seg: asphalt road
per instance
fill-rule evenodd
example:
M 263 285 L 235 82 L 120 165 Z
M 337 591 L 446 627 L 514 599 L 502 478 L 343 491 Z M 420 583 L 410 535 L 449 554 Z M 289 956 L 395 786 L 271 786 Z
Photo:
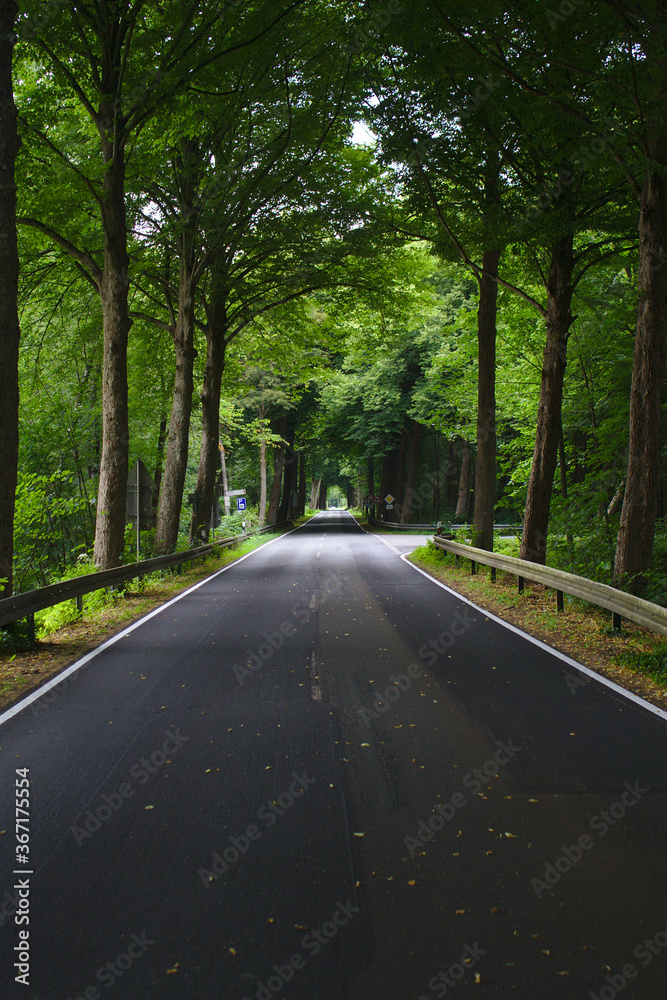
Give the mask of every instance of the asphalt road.
M 303 527 L 261 548 L 146 618 L 42 693 L 0 717 L 0 994 L 4 1000 L 147 1000 L 425 1000 L 437 997 L 539 1000 L 655 1000 L 667 995 L 665 716 L 596 680 L 432 582 L 399 557 L 424 539 L 366 535 L 344 512 L 321 514 Z M 29 853 L 18 844 L 14 828 L 16 771 L 28 768 L 30 784 Z M 27 983 L 15 982 L 27 957 Z

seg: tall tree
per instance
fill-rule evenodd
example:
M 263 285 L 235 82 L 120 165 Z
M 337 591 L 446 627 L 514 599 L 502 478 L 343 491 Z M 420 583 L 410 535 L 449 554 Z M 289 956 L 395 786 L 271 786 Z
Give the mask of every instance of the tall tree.
M 79 149 L 72 149 L 72 132 L 65 136 L 54 121 L 31 121 L 31 134 L 39 138 L 47 152 L 67 164 L 97 208 L 104 244 L 100 255 L 79 244 L 78 234 L 66 234 L 42 219 L 26 217 L 21 221 L 37 228 L 72 255 L 100 295 L 103 317 L 103 430 L 96 526 L 95 560 L 102 568 L 119 564 L 123 552 L 129 435 L 128 426 L 127 349 L 132 320 L 128 312 L 129 270 L 127 204 L 127 170 L 129 153 L 146 123 L 204 67 L 251 47 L 285 17 L 285 7 L 263 12 L 254 8 L 246 18 L 236 18 L 228 5 L 209 7 L 168 2 L 151 9 L 141 2 L 84 0 L 56 8 L 53 18 L 36 30 L 30 46 L 44 73 L 42 88 L 48 92 L 41 105 L 49 107 L 56 91 L 64 105 L 73 94 L 86 117 L 79 124 Z M 39 15 L 40 4 L 33 2 L 27 5 L 26 15 Z
M 0 4 L 0 384 L 2 388 L 0 395 L 0 596 L 11 596 L 12 588 L 14 515 L 19 443 L 19 394 L 18 375 L 20 334 L 17 303 L 19 265 L 17 248 L 15 162 L 20 146 L 17 130 L 17 116 L 13 92 L 13 51 L 15 40 L 15 22 L 19 5 L 12 0 L 3 0 Z
M 661 3 L 619 3 L 614 5 L 622 24 L 626 61 L 631 68 L 636 111 L 643 126 L 639 137 L 644 157 L 643 177 L 635 189 L 640 204 L 638 297 L 630 410 L 630 430 L 625 493 L 619 528 L 613 578 L 617 584 L 629 581 L 636 592 L 645 586 L 645 572 L 651 567 L 657 513 L 661 447 L 661 406 L 665 390 L 667 342 L 667 13 Z

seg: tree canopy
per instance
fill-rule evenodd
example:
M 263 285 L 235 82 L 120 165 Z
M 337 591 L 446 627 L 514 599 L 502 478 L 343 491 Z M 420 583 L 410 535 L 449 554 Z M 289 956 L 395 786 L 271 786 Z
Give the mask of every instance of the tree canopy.
M 492 548 L 494 521 L 516 522 L 524 558 L 550 562 L 664 601 L 667 566 L 667 424 L 665 386 L 667 323 L 667 14 L 660 0 L 594 0 L 461 3 L 457 0 L 418 0 L 414 3 L 299 0 L 143 4 L 126 0 L 3 4 L 0 31 L 0 338 L 0 571 L 5 594 L 43 584 L 66 573 L 82 552 L 106 568 L 125 559 L 127 475 L 140 456 L 157 482 L 154 530 L 145 537 L 146 551 L 168 552 L 208 536 L 219 508 L 227 526 L 289 518 L 326 502 L 328 490 L 388 521 L 471 523 L 474 543 Z M 235 513 L 225 491 L 247 489 L 248 513 Z

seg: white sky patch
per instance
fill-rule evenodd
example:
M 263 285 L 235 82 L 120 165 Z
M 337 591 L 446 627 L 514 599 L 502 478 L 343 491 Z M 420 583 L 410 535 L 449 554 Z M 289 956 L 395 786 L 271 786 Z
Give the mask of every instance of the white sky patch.
M 376 144 L 377 140 L 377 136 L 373 133 L 361 122 L 354 122 L 351 142 L 356 145 L 361 145 L 372 146 Z

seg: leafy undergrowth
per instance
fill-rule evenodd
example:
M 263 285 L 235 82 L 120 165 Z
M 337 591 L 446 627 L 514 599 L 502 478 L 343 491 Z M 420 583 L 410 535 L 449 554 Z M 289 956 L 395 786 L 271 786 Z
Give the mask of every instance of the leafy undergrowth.
M 75 601 L 70 600 L 39 614 L 39 643 L 30 647 L 27 629 L 24 623 L 17 623 L 13 629 L 0 632 L 0 708 L 6 706 L 112 635 L 129 622 L 140 617 L 200 580 L 282 534 L 278 532 L 259 535 L 244 541 L 234 548 L 220 549 L 207 559 L 196 561 L 194 569 L 189 566 L 180 574 L 162 575 L 158 572 L 128 583 L 122 592 L 117 591 L 105 598 L 87 603 L 84 597 L 84 615 L 77 614 Z M 87 596 L 94 597 L 106 591 Z
M 649 630 L 626 620 L 620 633 L 611 629 L 611 613 L 564 594 L 564 614 L 557 613 L 554 591 L 537 584 L 525 583 L 523 594 L 519 594 L 516 579 L 513 575 L 498 573 L 496 582 L 491 583 L 489 570 L 471 574 L 469 561 L 463 560 L 456 566 L 454 556 L 443 552 L 430 543 L 419 547 L 409 556 L 410 560 L 480 606 L 658 706 L 667 710 L 667 641 Z

